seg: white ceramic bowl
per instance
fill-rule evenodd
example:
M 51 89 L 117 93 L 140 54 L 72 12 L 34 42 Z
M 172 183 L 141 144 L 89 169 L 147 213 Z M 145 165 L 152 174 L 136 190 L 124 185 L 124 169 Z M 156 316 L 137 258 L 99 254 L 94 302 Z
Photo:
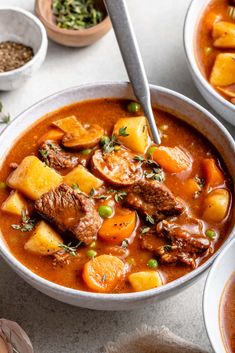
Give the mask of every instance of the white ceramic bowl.
M 221 334 L 220 328 L 219 317 L 220 303 L 223 291 L 230 277 L 235 271 L 235 239 L 234 237 L 221 252 L 215 261 L 209 273 L 206 283 L 204 292 L 203 303 L 203 307 L 204 319 L 208 335 L 213 348 L 216 353 L 226 353 Z
M 40 21 L 32 14 L 22 9 L 14 7 L 0 7 L 0 42 L 7 41 L 13 41 L 21 43 L 31 47 L 34 53 L 34 57 L 29 62 L 17 69 L 8 72 L 0 73 L 0 90 L 6 91 L 16 89 L 26 81 L 42 64 L 46 56 L 48 42 L 45 29 Z
M 235 125 L 235 105 L 228 101 L 219 94 L 209 83 L 203 75 L 200 70 L 196 60 L 195 49 L 196 33 L 198 26 L 199 21 L 201 16 L 205 9 L 212 0 L 192 0 L 186 16 L 184 28 L 184 45 L 188 63 L 191 74 L 196 85 L 202 95 L 209 104 L 219 115 L 232 124 Z
M 0 254 L 14 270 L 30 284 L 42 292 L 54 298 L 67 303 L 82 307 L 103 310 L 126 310 L 146 305 L 151 302 L 169 297 L 190 285 L 205 271 L 212 262 L 216 255 L 212 256 L 209 260 L 197 269 L 178 279 L 161 287 L 144 292 L 121 294 L 100 294 L 81 291 L 63 287 L 48 281 L 36 275 L 23 265 L 12 255 L 0 233 Z M 0 161 L 2 162 L 14 142 L 19 136 L 24 131 L 32 124 L 47 113 L 66 105 L 83 100 L 96 98 L 115 97 L 133 99 L 133 94 L 129 83 L 100 83 L 98 84 L 90 84 L 72 88 L 66 90 L 55 94 L 39 102 L 28 109 L 18 116 L 2 133 L 0 137 Z M 165 110 L 172 112 L 182 120 L 187 122 L 198 130 L 212 142 L 222 156 L 227 167 L 235 180 L 235 166 L 234 162 L 235 148 L 235 144 L 232 138 L 224 127 L 208 112 L 203 108 L 186 97 L 167 89 L 155 86 L 151 86 L 152 103 L 161 107 Z M 233 226 L 230 232 L 234 231 L 234 219 Z

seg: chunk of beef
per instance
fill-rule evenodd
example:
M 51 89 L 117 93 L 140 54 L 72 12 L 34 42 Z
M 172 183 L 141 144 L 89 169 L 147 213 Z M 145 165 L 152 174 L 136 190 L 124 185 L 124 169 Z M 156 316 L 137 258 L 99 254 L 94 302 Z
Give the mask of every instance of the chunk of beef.
M 203 251 L 208 249 L 210 245 L 209 239 L 205 237 L 200 234 L 192 234 L 185 230 L 166 221 L 163 221 L 158 224 L 156 228 L 157 232 L 158 235 L 163 237 L 167 240 L 173 245 L 177 246 L 177 248 L 181 249 L 184 251 L 191 253 L 199 253 Z
M 48 141 L 44 142 L 40 149 L 39 148 L 39 153 L 42 160 L 49 166 L 57 170 L 64 169 L 66 168 L 71 169 L 75 167 L 79 162 L 79 161 L 78 157 L 74 156 L 70 153 L 66 152 L 56 143 L 48 140 Z
M 206 251 L 210 247 L 210 243 L 208 239 L 200 234 L 192 234 L 187 231 L 164 220 L 164 221 L 158 223 L 155 234 L 152 232 L 145 235 L 141 237 L 141 244 L 142 248 L 146 249 L 154 253 L 159 259 L 163 263 L 173 263 L 180 262 L 193 267 L 194 268 L 197 266 L 196 261 L 198 255 Z
M 150 215 L 154 217 L 158 221 L 170 216 L 176 216 L 182 213 L 184 208 L 176 199 L 167 187 L 161 183 L 155 180 L 151 181 L 144 180 L 140 180 L 131 186 L 127 189 L 127 194 L 126 201 L 127 205 L 135 209 L 144 215 Z
M 101 224 L 100 218 L 92 200 L 85 195 L 73 189 L 65 184 L 61 184 L 59 187 L 44 194 L 35 203 L 35 208 L 37 212 L 54 224 L 61 232 L 70 232 L 73 236 L 86 244 L 89 244 L 96 239 L 98 230 Z

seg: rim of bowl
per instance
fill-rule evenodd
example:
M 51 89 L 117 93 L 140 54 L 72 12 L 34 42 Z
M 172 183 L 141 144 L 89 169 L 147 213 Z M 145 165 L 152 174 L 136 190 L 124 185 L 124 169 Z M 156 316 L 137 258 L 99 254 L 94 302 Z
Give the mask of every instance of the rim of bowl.
M 48 42 L 47 37 L 46 31 L 41 21 L 34 15 L 28 11 L 25 10 L 18 7 L 12 6 L 1 6 L 0 9 L 0 13 L 2 10 L 7 11 L 5 10 L 11 11 L 22 14 L 26 17 L 27 17 L 35 23 L 39 29 L 41 34 L 41 39 L 38 51 L 34 55 L 32 59 L 22 66 L 16 69 L 1 73 L 0 74 L 0 80 L 2 76 L 3 77 L 11 76 L 15 74 L 23 71 L 29 67 L 33 66 L 39 56 L 41 56 Z
M 40 18 L 44 21 L 47 27 L 52 31 L 56 33 L 60 33 L 65 35 L 68 36 L 82 36 L 91 35 L 99 30 L 103 29 L 104 28 L 109 24 L 111 29 L 111 21 L 108 13 L 106 9 L 106 11 L 105 16 L 103 20 L 97 24 L 89 28 L 79 29 L 81 30 L 65 29 L 61 28 L 57 26 L 56 27 L 56 23 L 52 23 L 48 20 L 46 16 L 44 16 L 40 10 L 40 5 L 36 5 L 38 16 Z
M 210 286 L 211 278 L 213 278 L 215 271 L 216 271 L 219 264 L 222 259 L 227 253 L 230 249 L 235 243 L 235 238 L 232 238 L 220 252 L 214 262 L 208 274 L 205 284 L 203 292 L 203 316 L 204 322 L 209 339 L 212 346 L 215 352 L 217 348 L 214 342 L 213 336 L 213 332 L 210 331 L 209 326 L 208 320 L 210 320 L 211 319 L 207 317 L 206 312 L 206 304 L 208 293 L 210 289 Z M 224 287 L 221 292 L 220 300 L 222 298 Z M 217 315 L 219 315 L 219 308 L 217 308 Z M 221 339 L 224 346 L 224 343 L 221 334 Z M 226 352 L 225 346 L 224 348 L 224 352 Z M 229 277 L 228 277 L 226 283 L 229 279 Z
M 167 293 L 176 288 L 184 286 L 192 280 L 197 278 L 208 269 L 218 255 L 226 246 L 232 237 L 235 230 L 235 225 L 234 223 L 227 238 L 218 250 L 204 263 L 196 269 L 181 277 L 160 287 L 141 292 L 119 293 L 97 293 L 79 290 L 63 286 L 50 281 L 36 274 L 24 265 L 4 246 L 2 241 L 0 239 L 0 254 L 10 266 L 16 269 L 18 274 L 22 273 L 24 278 L 29 278 L 31 283 L 33 282 L 40 285 L 40 287 L 49 288 L 54 293 L 64 294 L 68 297 L 82 297 L 88 299 L 96 299 L 100 301 L 107 302 L 107 300 L 117 302 L 120 300 L 129 301 L 141 299 L 149 299 L 163 293 Z M 126 87 L 130 86 L 130 82 L 120 81 L 105 81 L 101 82 L 88 83 L 68 88 L 52 94 L 38 101 L 17 115 L 13 121 L 1 131 L 0 138 L 6 130 L 12 128 L 20 116 L 26 113 L 30 113 L 30 111 L 49 99 L 59 97 L 60 95 L 72 92 L 77 89 L 88 88 L 93 88 L 101 86 L 114 86 Z M 176 97 L 186 102 L 206 115 L 223 133 L 235 151 L 235 143 L 232 137 L 227 130 L 211 113 L 194 101 L 182 94 L 164 87 L 150 84 L 150 89 L 160 91 Z
M 206 79 L 201 72 L 197 63 L 194 45 L 195 41 L 195 37 L 198 26 L 199 17 L 211 1 L 212 0 L 206 0 L 202 7 L 197 10 L 197 14 L 196 25 L 194 22 L 194 27 L 192 31 L 193 35 L 192 37 L 188 35 L 188 29 L 192 27 L 190 18 L 195 12 L 194 6 L 201 0 L 191 0 L 190 4 L 187 10 L 183 28 L 183 38 L 184 48 L 187 60 L 189 65 L 193 71 L 195 75 L 200 82 L 210 94 L 222 104 L 223 104 L 224 108 L 228 108 L 233 110 L 235 113 L 235 105 L 233 104 L 218 93 Z

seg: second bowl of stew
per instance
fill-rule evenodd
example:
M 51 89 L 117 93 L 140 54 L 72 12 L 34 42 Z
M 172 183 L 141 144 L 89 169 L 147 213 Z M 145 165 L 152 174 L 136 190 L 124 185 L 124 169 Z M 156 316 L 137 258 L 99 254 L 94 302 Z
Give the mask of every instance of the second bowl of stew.
M 212 107 L 216 111 L 226 120 L 235 125 L 235 0 L 192 0 L 186 17 L 184 29 L 184 40 L 185 50 L 190 70 L 196 85 L 203 96 Z
M 1 135 L 0 200 L 0 227 L 1 231 L 0 252 L 13 269 L 28 282 L 41 291 L 64 302 L 88 308 L 109 310 L 130 309 L 174 294 L 191 284 L 211 263 L 219 250 L 231 235 L 234 226 L 233 205 L 235 167 L 233 162 L 234 154 L 234 141 L 220 123 L 207 111 L 185 97 L 166 89 L 152 86 L 151 91 L 155 117 L 160 130 L 162 142 L 160 146 L 156 146 L 150 137 L 146 120 L 138 103 L 134 101 L 129 84 L 124 83 L 86 85 L 73 88 L 49 97 L 30 108 L 19 116 Z

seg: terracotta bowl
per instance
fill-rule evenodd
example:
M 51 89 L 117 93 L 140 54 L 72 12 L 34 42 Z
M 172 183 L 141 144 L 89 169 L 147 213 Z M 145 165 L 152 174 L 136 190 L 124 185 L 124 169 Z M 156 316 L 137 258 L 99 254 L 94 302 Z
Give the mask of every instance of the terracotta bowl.
M 51 8 L 52 0 L 36 0 L 35 5 L 35 12 L 44 25 L 46 29 L 49 38 L 54 41 L 62 45 L 72 47 L 82 47 L 87 46 L 92 44 L 104 36 L 111 28 L 111 22 L 104 4 L 103 0 L 95 0 L 98 9 L 102 11 L 105 15 L 104 20 L 97 25 L 87 29 L 77 30 L 73 30 L 63 29 L 59 28 L 56 24 L 56 19 L 52 12 Z

